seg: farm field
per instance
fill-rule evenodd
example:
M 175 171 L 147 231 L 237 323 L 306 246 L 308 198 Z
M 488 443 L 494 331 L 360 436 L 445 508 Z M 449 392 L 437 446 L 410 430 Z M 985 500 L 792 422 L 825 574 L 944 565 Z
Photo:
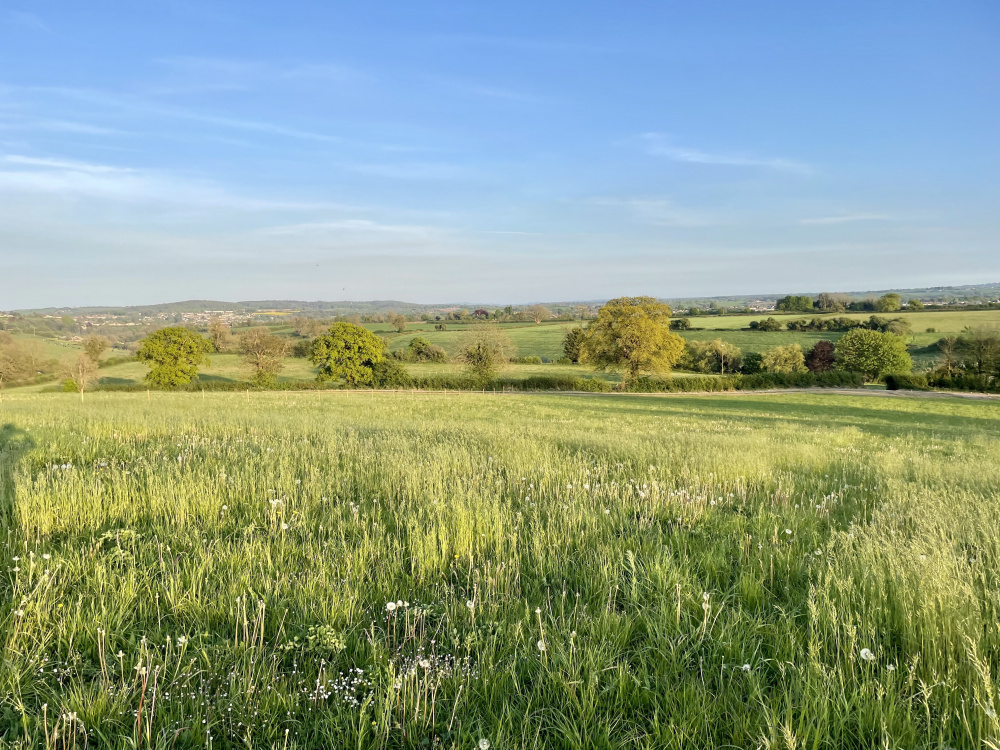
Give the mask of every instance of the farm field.
M 987 325 L 992 326 L 1000 326 L 1000 310 L 988 310 L 958 311 L 933 311 L 911 312 L 901 311 L 889 313 L 857 313 L 849 312 L 829 314 L 805 313 L 768 313 L 752 315 L 716 316 L 702 316 L 690 318 L 692 326 L 703 327 L 707 329 L 738 329 L 748 327 L 750 322 L 764 320 L 769 317 L 774 317 L 784 324 L 791 320 L 802 319 L 844 317 L 860 320 L 866 320 L 873 315 L 891 318 L 902 318 L 910 322 L 915 333 L 922 333 L 929 327 L 935 328 L 938 334 L 959 333 L 967 326 Z
M 11 391 L 0 404 L 0 506 L 5 530 L 0 555 L 0 744 L 16 747 L 211 748 L 598 747 L 619 748 L 996 747 L 1000 740 L 996 676 L 1000 671 L 1000 534 L 995 523 L 1000 485 L 1000 402 L 808 393 L 694 397 L 328 393 L 90 394 L 82 405 L 73 395 Z

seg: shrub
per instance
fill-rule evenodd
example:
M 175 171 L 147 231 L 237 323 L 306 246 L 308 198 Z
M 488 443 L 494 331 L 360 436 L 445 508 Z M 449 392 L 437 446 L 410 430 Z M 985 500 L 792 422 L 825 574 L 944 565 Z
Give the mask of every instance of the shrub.
M 418 362 L 445 362 L 447 359 L 447 354 L 443 348 L 432 343 L 421 337 L 417 337 L 412 340 L 407 348 L 402 354 L 402 358 L 407 361 Z
M 758 352 L 749 352 L 743 355 L 740 370 L 743 374 L 755 374 L 763 371 L 763 355 Z
M 780 322 L 772 317 L 770 317 L 762 321 L 752 321 L 749 326 L 750 329 L 765 332 L 776 332 L 781 330 L 782 326 Z
M 415 381 L 402 364 L 395 360 L 385 359 L 375 363 L 372 367 L 372 384 L 378 388 L 412 388 Z
M 511 363 L 519 364 L 536 365 L 543 364 L 542 358 L 536 355 L 529 355 L 531 356 L 519 357 L 514 357 L 510 359 Z
M 297 358 L 308 358 L 310 355 L 313 343 L 313 339 L 302 339 L 297 341 L 291 346 L 290 355 Z
M 929 390 L 928 381 L 927 377 L 921 374 L 903 373 L 892 373 L 884 376 L 887 391 L 888 390 Z

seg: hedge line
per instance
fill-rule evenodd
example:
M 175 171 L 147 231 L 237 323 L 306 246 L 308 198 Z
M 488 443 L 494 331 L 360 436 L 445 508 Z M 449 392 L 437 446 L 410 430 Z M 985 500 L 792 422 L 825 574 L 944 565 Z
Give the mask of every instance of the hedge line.
M 723 377 L 641 378 L 630 385 L 625 391 L 636 393 L 690 392 L 710 392 L 783 388 L 834 387 L 863 387 L 863 376 L 853 373 L 834 371 L 825 373 L 732 375 Z M 583 378 L 567 376 L 535 376 L 522 379 L 500 379 L 489 385 L 485 390 L 522 391 L 557 391 L 608 392 L 622 390 L 621 386 L 599 378 Z M 186 392 L 210 391 L 233 392 L 252 390 L 271 390 L 282 391 L 347 389 L 343 384 L 308 381 L 279 382 L 269 387 L 264 388 L 240 381 L 195 381 L 171 390 Z M 476 391 L 484 389 L 472 379 L 464 376 L 413 377 L 404 382 L 397 381 L 382 387 L 386 389 L 453 390 Z M 96 386 L 93 390 L 108 392 L 140 392 L 148 390 L 163 390 L 142 384 L 105 384 Z
M 969 373 L 950 375 L 939 373 L 929 374 L 893 374 L 885 376 L 886 385 L 888 390 L 918 390 L 925 391 L 934 389 L 971 392 L 1000 393 L 1000 380 L 988 376 Z

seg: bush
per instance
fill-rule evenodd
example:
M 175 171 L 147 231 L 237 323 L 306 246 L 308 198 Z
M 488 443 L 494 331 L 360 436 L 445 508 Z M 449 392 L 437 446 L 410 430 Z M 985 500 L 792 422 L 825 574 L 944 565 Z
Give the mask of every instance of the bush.
M 894 374 L 887 374 L 884 378 L 887 390 L 929 390 L 928 381 L 926 375 L 907 373 L 898 373 Z
M 539 365 L 544 363 L 541 357 L 534 355 L 530 356 L 520 357 L 515 357 L 511 358 L 510 362 L 516 364 Z
M 448 359 L 445 350 L 441 347 L 432 343 L 421 337 L 416 337 L 410 343 L 406 350 L 400 352 L 397 356 L 405 361 L 418 362 L 444 362 Z
M 1000 392 L 1000 382 L 993 380 L 985 375 L 981 375 L 971 372 L 962 372 L 954 374 L 938 373 L 928 376 L 927 385 L 936 389 L 993 393 Z
M 775 332 L 780 331 L 782 327 L 781 322 L 772 317 L 770 317 L 762 321 L 752 321 L 749 326 L 750 329 L 765 332 Z
M 414 380 L 402 364 L 395 360 L 387 359 L 372 365 L 373 383 L 376 388 L 413 388 Z
M 756 374 L 763 371 L 763 355 L 758 352 L 747 352 L 743 357 L 740 370 L 744 374 Z
M 301 358 L 309 358 L 314 340 L 309 338 L 296 341 L 289 350 L 292 357 Z

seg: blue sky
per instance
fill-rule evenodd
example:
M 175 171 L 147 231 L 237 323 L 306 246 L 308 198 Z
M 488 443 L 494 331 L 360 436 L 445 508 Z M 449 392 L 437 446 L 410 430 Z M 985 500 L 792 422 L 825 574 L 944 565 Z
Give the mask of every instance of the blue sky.
M 624 294 L 683 296 L 915 286 L 1000 281 L 1000 5 L 992 0 L 933 2 L 519 2 L 142 2 L 0 2 L 0 309 L 69 304 L 138 304 L 190 298 L 398 299 L 515 302 L 604 298 Z

